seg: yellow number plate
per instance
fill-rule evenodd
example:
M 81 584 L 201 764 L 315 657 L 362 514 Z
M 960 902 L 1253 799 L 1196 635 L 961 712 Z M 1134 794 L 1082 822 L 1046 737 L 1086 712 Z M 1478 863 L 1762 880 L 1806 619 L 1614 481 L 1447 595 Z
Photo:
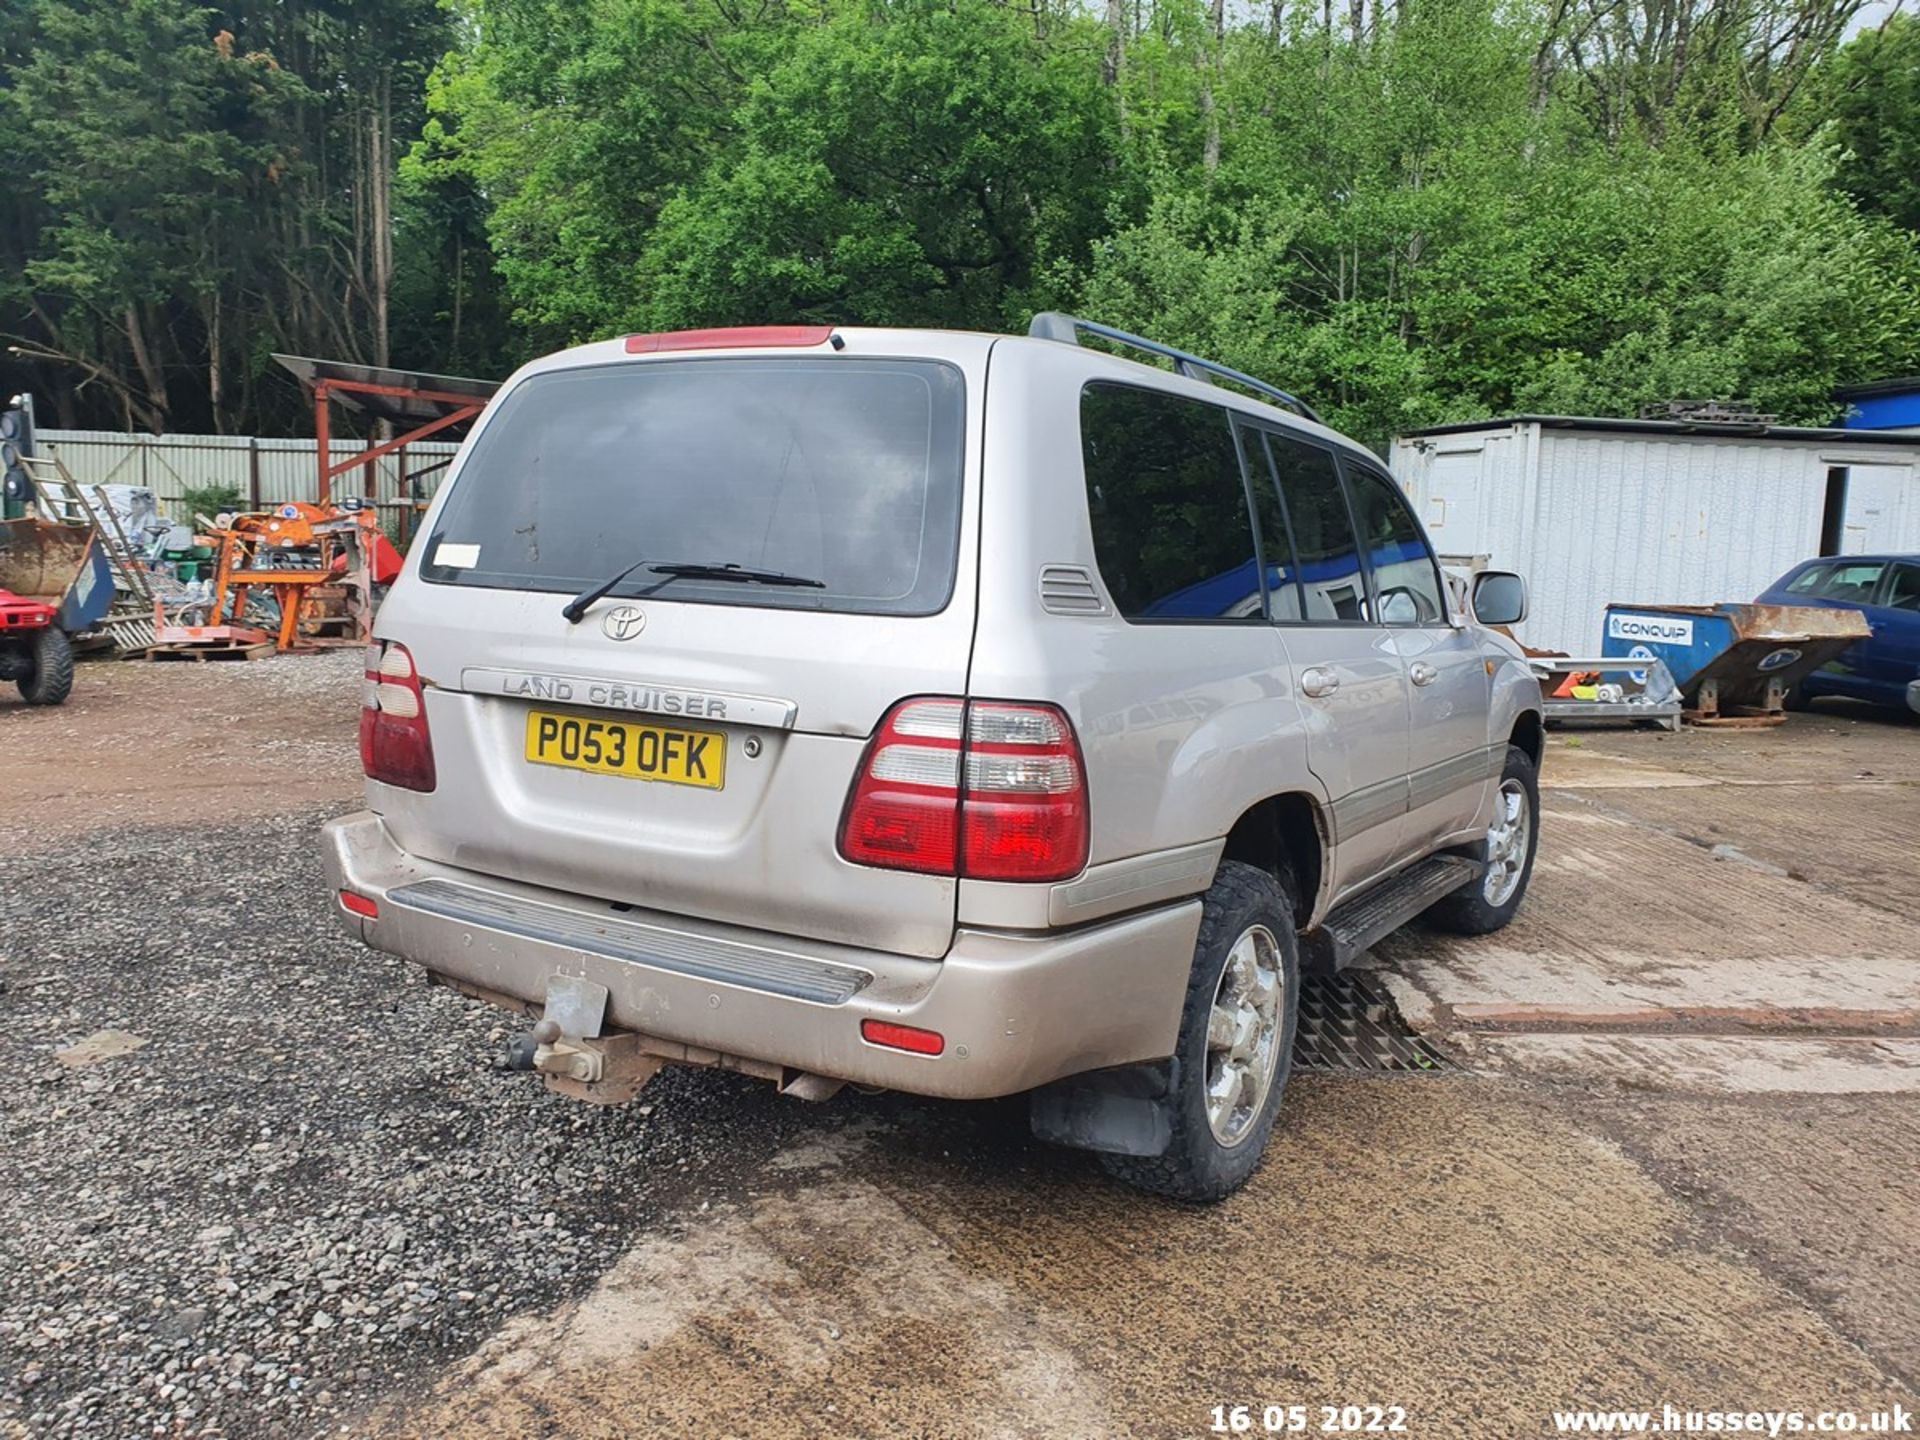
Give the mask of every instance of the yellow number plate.
M 726 736 L 720 732 L 612 720 L 590 719 L 534 709 L 528 713 L 525 750 L 528 761 L 610 775 L 718 789 L 724 786 Z

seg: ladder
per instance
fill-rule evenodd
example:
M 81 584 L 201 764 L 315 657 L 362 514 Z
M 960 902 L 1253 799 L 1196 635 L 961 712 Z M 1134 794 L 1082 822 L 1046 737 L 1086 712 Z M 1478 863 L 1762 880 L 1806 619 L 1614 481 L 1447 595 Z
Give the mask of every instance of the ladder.
M 91 529 L 98 535 L 114 575 L 116 591 L 129 597 L 125 608 L 137 608 L 144 614 L 152 609 L 153 591 L 146 568 L 138 558 L 101 487 L 95 486 L 93 501 L 57 456 L 22 456 L 19 463 L 26 469 L 35 493 L 35 510 L 40 518 L 60 524 Z

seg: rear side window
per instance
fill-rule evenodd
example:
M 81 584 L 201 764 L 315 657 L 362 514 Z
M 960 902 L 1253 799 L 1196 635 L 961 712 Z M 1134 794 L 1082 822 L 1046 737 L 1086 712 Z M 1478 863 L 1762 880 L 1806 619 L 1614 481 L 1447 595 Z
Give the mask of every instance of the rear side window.
M 825 357 L 641 362 L 541 373 L 512 388 L 475 442 L 427 544 L 421 574 L 432 583 L 574 594 L 637 561 L 746 567 L 819 581 L 818 586 L 779 586 L 663 576 L 640 567 L 611 594 L 634 596 L 664 585 L 662 599 L 888 614 L 927 615 L 943 608 L 952 590 L 957 558 L 965 416 L 964 382 L 956 369 L 940 362 Z
M 1130 619 L 1157 621 L 1264 620 L 1258 554 L 1229 413 L 1222 407 L 1132 386 L 1096 382 L 1083 389 L 1081 427 L 1089 510 L 1099 570 L 1121 614 Z

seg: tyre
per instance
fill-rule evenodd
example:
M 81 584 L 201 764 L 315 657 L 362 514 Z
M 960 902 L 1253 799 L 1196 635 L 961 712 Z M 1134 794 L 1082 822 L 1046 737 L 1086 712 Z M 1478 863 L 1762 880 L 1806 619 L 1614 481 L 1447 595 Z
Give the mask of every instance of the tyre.
M 31 670 L 17 681 L 23 699 L 28 705 L 49 706 L 63 703 L 71 692 L 74 675 L 74 663 L 70 641 L 64 632 L 52 625 L 35 633 L 31 646 Z
M 1510 922 L 1526 894 L 1534 862 L 1538 836 L 1538 789 L 1535 765 L 1523 748 L 1508 745 L 1493 823 L 1477 857 L 1486 862 L 1485 873 L 1436 903 L 1422 918 L 1437 928 L 1462 935 L 1483 935 L 1498 931 Z
M 1289 1075 L 1297 1021 L 1299 956 L 1291 897 L 1275 876 L 1245 862 L 1223 861 L 1203 902 L 1203 913 L 1167 1097 L 1171 1137 L 1165 1152 L 1155 1157 L 1101 1156 L 1108 1172 L 1139 1188 L 1188 1202 L 1217 1202 L 1246 1182 L 1257 1167 L 1271 1136 Z

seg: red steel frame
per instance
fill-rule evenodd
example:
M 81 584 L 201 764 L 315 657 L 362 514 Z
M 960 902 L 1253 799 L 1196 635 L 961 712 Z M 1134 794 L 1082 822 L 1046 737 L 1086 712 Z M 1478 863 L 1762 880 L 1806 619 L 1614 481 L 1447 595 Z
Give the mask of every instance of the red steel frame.
M 363 466 L 368 472 L 370 494 L 373 461 L 451 427 L 472 420 L 484 410 L 487 401 L 467 395 L 341 379 L 316 380 L 314 390 L 318 469 L 318 504 L 330 505 L 331 479 L 352 469 Z M 425 423 L 337 464 L 331 462 L 330 396 L 334 392 L 369 394 L 402 399 L 423 399 L 457 407 L 449 413 Z

